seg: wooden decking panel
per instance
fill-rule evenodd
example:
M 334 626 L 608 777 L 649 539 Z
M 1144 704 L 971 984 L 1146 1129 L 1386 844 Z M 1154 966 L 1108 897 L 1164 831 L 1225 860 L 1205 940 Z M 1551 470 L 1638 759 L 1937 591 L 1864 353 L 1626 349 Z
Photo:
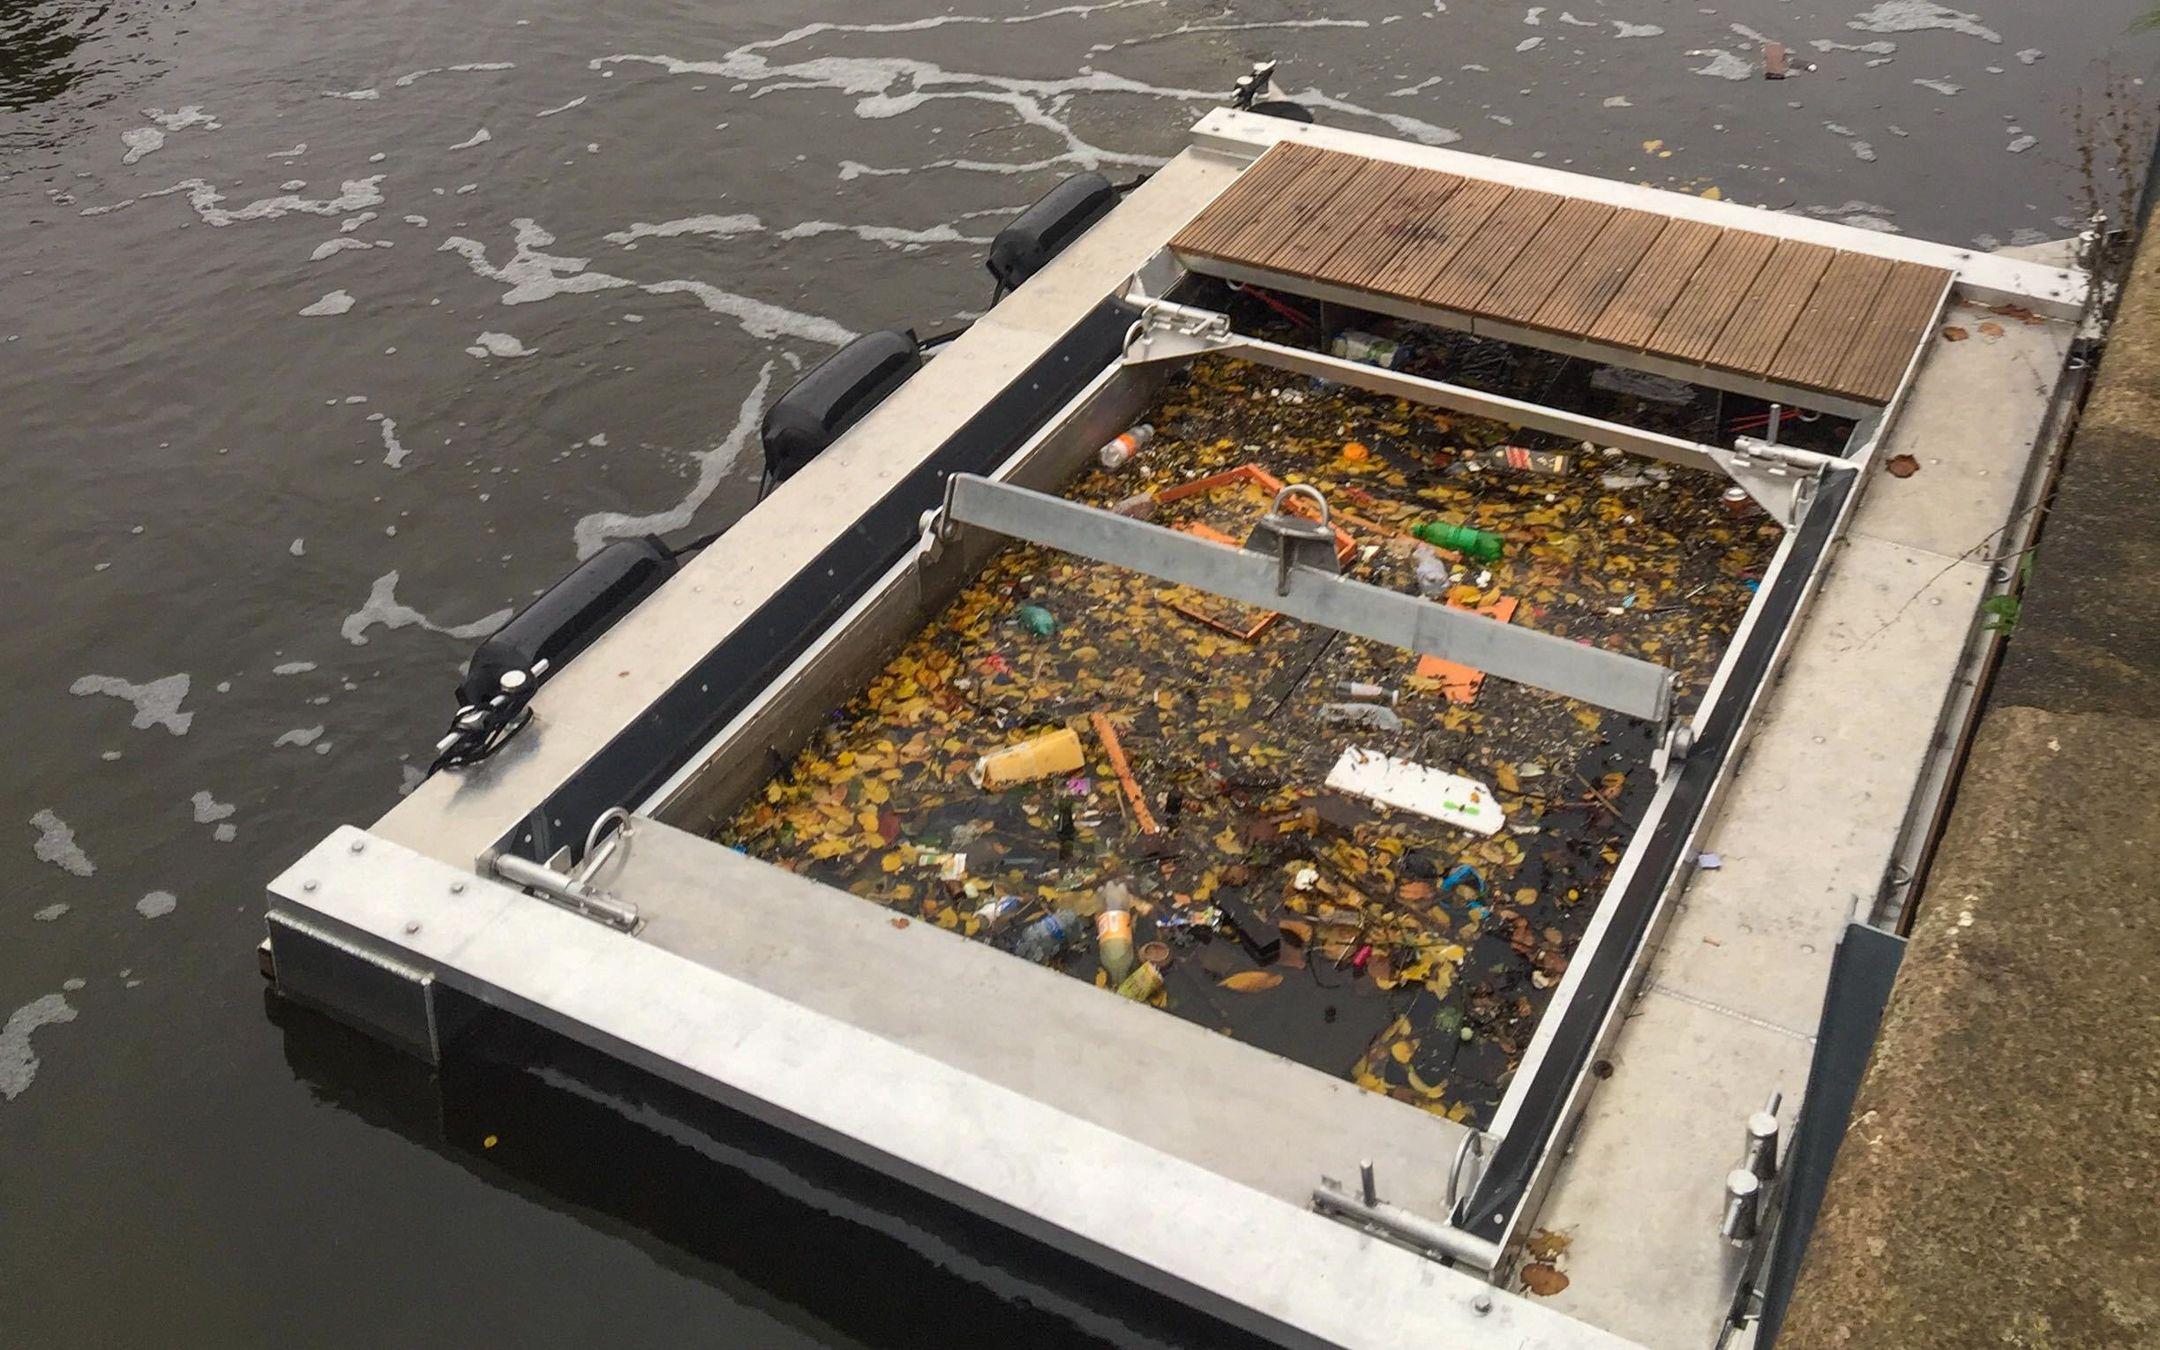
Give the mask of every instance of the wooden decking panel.
M 1952 277 L 1942 269 L 1546 192 L 1283 141 L 1270 149 L 1170 241 L 1181 255 L 1387 297 L 1756 379 L 1880 404 L 1893 396 Z
M 1479 303 L 1485 314 L 1521 322 L 1529 320 L 1566 278 L 1579 272 L 1584 251 L 1616 212 L 1604 204 L 1577 199 L 1563 201 Z
M 1397 251 L 1363 284 L 1363 288 L 1385 294 L 1414 298 L 1420 295 L 1450 264 L 1512 190 L 1490 181 L 1465 180 L 1431 215 L 1419 223 Z
M 1641 348 L 1650 341 L 1664 318 L 1691 281 L 1724 231 L 1705 223 L 1675 219 L 1669 222 L 1588 333 L 1593 339 L 1629 347 Z
M 1833 387 L 1870 402 L 1886 403 L 1895 395 L 1917 345 L 1938 313 L 1950 276 L 1945 270 L 1899 261 L 1894 266 L 1861 330 L 1855 334 L 1846 357 L 1840 365 Z
M 1705 363 L 1723 369 L 1758 375 L 1768 370 L 1799 316 L 1803 313 L 1837 251 L 1828 247 L 1788 240 L 1779 243 L 1705 358 Z M 1863 315 L 1855 313 L 1852 317 L 1857 322 Z
M 1849 348 L 1853 336 L 1870 311 L 1891 266 L 1888 260 L 1861 254 L 1840 253 L 1829 265 L 1808 303 L 1791 328 L 1769 370 L 1773 378 L 1805 388 L 1828 388 Z
M 1534 326 L 1568 333 L 1587 333 L 1620 292 L 1670 222 L 1668 218 L 1645 212 L 1625 209 L 1615 212 L 1581 254 L 1579 262 L 1564 274 L 1561 281 L 1528 321 Z
M 1565 199 L 1554 194 L 1510 190 L 1450 264 L 1427 284 L 1418 298 L 1436 306 L 1483 313 L 1482 301 Z
M 1646 345 L 1652 353 L 1698 363 L 1708 353 L 1777 246 L 1777 241 L 1769 236 L 1723 231 Z
M 1306 164 L 1290 181 L 1272 193 L 1265 210 L 1253 212 L 1245 229 L 1227 240 L 1223 247 L 1227 255 L 1256 266 L 1273 267 L 1269 260 L 1307 220 L 1324 209 L 1362 165 L 1356 157 L 1321 156 Z
M 1301 146 L 1286 143 L 1275 146 L 1239 175 L 1223 193 L 1169 241 L 1173 250 L 1215 257 L 1233 256 L 1224 253 L 1224 241 L 1243 233 L 1256 218 L 1266 217 L 1273 197 L 1313 163 L 1318 153 Z
M 1371 279 L 1409 246 L 1412 239 L 1421 238 L 1429 220 L 1436 215 L 1449 197 L 1467 181 L 1458 176 L 1416 169 L 1393 198 L 1383 202 L 1360 234 L 1354 236 L 1311 273 L 1315 279 L 1368 290 Z
M 1381 206 L 1395 195 L 1414 171 L 1411 167 L 1370 160 L 1323 207 L 1312 215 L 1276 249 L 1265 265 L 1277 270 L 1304 275 L 1316 275 L 1333 255 L 1361 233 Z

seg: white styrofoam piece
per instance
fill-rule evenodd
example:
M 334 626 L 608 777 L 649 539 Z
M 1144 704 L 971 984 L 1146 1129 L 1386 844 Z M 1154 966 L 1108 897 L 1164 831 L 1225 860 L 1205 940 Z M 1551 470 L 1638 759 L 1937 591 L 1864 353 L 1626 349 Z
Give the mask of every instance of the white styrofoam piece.
M 1475 780 L 1374 751 L 1352 747 L 1345 750 L 1325 780 L 1328 788 L 1384 805 L 1422 814 L 1488 837 L 1504 827 L 1505 816 L 1489 788 Z

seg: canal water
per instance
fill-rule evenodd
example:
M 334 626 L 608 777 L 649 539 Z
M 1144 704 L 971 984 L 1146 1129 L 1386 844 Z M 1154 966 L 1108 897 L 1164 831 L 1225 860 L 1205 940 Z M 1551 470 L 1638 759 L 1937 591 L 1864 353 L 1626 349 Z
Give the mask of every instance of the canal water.
M 1988 248 L 2072 234 L 2114 183 L 2108 144 L 2089 171 L 2079 129 L 2089 115 L 2145 107 L 2157 38 L 2130 32 L 2144 0 L 1800 0 L 1337 3 L 1083 0 L 1016 5 L 642 2 L 611 6 L 232 3 L 0 3 L 0 553 L 11 592 L 0 653 L 5 889 L 0 909 L 0 1317 L 10 1345 L 718 1342 L 771 1345 L 1193 1341 L 1191 1321 L 917 1200 L 548 1043 L 436 1080 L 317 1019 L 267 1005 L 254 968 L 263 882 L 335 823 L 368 823 L 412 784 L 474 638 L 608 538 L 720 528 L 751 503 L 761 406 L 851 333 L 898 323 L 938 331 L 988 303 L 982 250 L 1001 222 L 1075 167 L 1131 176 L 1160 161 L 1249 60 L 1282 56 L 1286 86 L 1324 121 Z M 1765 39 L 1815 68 L 1769 83 L 1755 68 Z

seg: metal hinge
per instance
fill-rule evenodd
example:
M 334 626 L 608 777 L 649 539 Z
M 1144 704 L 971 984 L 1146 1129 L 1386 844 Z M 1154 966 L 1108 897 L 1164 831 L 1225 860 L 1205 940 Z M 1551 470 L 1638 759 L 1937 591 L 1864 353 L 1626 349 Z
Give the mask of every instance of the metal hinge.
M 1708 445 L 1703 447 L 1734 482 L 1784 528 L 1796 528 L 1813 500 L 1825 465 L 1840 462 L 1818 453 L 1775 445 L 1756 438 L 1741 436 L 1730 450 Z

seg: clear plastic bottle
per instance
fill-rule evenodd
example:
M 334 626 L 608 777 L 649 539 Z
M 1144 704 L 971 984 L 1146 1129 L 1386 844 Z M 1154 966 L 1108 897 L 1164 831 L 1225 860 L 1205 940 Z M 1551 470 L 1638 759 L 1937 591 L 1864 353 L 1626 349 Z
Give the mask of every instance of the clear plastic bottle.
M 1113 470 L 1120 468 L 1152 442 L 1156 434 L 1155 429 L 1149 424 L 1141 423 L 1105 444 L 1099 451 L 1098 458 L 1103 468 Z
M 1014 943 L 1014 952 L 1024 959 L 1040 964 L 1060 954 L 1077 936 L 1082 928 L 1080 918 L 1073 910 L 1066 908 L 1054 911 L 1023 928 Z

